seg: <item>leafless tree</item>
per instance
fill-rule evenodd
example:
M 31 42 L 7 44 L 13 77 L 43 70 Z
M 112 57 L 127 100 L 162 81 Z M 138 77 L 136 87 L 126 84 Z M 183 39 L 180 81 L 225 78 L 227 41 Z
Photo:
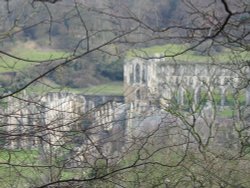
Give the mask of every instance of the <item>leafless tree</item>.
M 139 1 L 135 4 L 131 1 L 85 1 L 47 0 L 13 1 L 9 0 L 4 3 L 6 9 L 1 8 L 1 20 L 0 36 L 2 47 L 0 51 L 2 69 L 6 70 L 3 76 L 14 75 L 11 81 L 0 92 L 1 111 L 0 144 L 0 176 L 3 187 L 185 187 L 249 187 L 249 126 L 250 106 L 249 65 L 249 51 L 250 5 L 248 1 L 214 0 L 205 1 L 191 0 L 178 1 L 179 18 L 171 17 L 166 25 L 160 23 L 162 7 L 169 5 L 173 1 L 154 3 L 147 1 Z M 122 97 L 94 96 L 77 95 L 67 92 L 66 88 L 50 85 L 47 78 L 54 72 L 60 73 L 70 71 L 66 68 L 91 55 L 96 56 L 104 54 L 111 58 L 125 56 L 124 92 L 125 102 Z M 47 45 L 36 49 L 42 51 L 49 46 L 54 47 L 59 40 L 56 33 L 66 28 L 73 41 L 68 42 L 69 48 L 66 53 L 56 57 L 47 56 L 40 59 L 25 57 L 10 49 L 20 40 L 31 49 L 37 47 L 31 42 L 35 35 L 46 36 Z M 35 86 L 43 87 L 47 90 L 35 95 L 31 89 Z M 169 43 L 157 52 L 147 47 Z M 20 68 L 22 64 L 30 64 L 33 69 L 26 70 Z

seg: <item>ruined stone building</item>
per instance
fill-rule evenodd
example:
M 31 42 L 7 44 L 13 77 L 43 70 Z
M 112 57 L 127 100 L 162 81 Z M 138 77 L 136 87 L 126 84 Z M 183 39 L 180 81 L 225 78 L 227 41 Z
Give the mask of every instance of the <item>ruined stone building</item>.
M 220 126 L 226 139 L 221 139 L 221 135 L 216 139 L 224 143 L 228 139 L 234 136 L 232 132 L 232 123 L 229 117 L 223 116 L 223 113 L 230 109 L 232 105 L 238 105 L 244 113 L 239 122 L 240 126 L 246 127 L 249 126 L 247 118 L 249 114 L 250 97 L 249 76 L 249 65 L 245 64 L 222 64 L 198 62 L 176 62 L 172 60 L 160 59 L 158 58 L 149 60 L 134 58 L 126 62 L 124 66 L 124 96 L 93 96 L 79 95 L 64 93 L 50 93 L 44 96 L 22 96 L 8 99 L 8 106 L 2 115 L 4 120 L 2 123 L 9 136 L 4 147 L 13 148 L 34 148 L 41 142 L 49 143 L 55 146 L 64 144 L 71 141 L 79 145 L 86 144 L 83 138 L 87 130 L 89 133 L 91 142 L 102 144 L 103 140 L 108 141 L 110 137 L 116 133 L 116 140 L 119 140 L 117 134 L 119 131 L 119 137 L 135 137 L 144 132 L 153 131 L 155 127 L 175 127 L 174 132 L 179 127 L 185 126 L 181 114 L 183 113 L 187 121 L 191 120 L 195 116 L 201 127 L 199 129 L 205 140 L 215 136 L 216 132 L 210 131 L 211 127 L 216 127 Z M 173 110 L 179 114 L 179 116 L 173 115 Z M 210 128 L 206 128 L 205 124 L 211 124 Z M 111 151 L 113 146 L 110 146 L 109 151 Z M 186 128 L 181 129 L 177 131 L 183 131 Z M 122 148 L 119 144 L 116 148 Z M 174 139 L 180 139 L 179 136 Z
M 135 138 L 147 129 L 148 130 L 160 129 L 169 127 L 175 137 L 170 140 L 178 140 L 185 133 L 187 137 L 192 130 L 202 137 L 200 142 L 208 143 L 211 139 L 215 144 L 227 145 L 229 147 L 237 142 L 237 133 L 234 126 L 236 122 L 242 130 L 249 130 L 244 133 L 249 135 L 250 99 L 250 88 L 249 84 L 250 74 L 250 69 L 248 63 L 230 63 L 198 62 L 193 62 L 175 61 L 171 59 L 161 58 L 150 59 L 134 58 L 126 62 L 124 69 L 124 88 L 125 102 L 128 106 L 127 119 L 127 131 L 130 130 L 130 135 L 134 135 Z M 160 130 L 157 132 L 162 132 L 167 130 Z M 188 128 L 190 132 L 185 132 Z
M 116 119 L 121 118 L 120 109 L 123 102 L 123 97 L 115 96 L 98 96 L 78 95 L 66 93 L 49 93 L 43 96 L 35 95 L 21 95 L 17 97 L 9 97 L 7 102 L 8 106 L 4 113 L 2 114 L 3 118 L 2 126 L 6 129 L 7 135 L 5 146 L 12 149 L 21 148 L 36 148 L 41 145 L 46 148 L 50 146 L 54 147 L 63 145 L 64 143 L 71 142 L 79 145 L 83 143 L 81 132 L 89 132 L 92 142 L 100 142 L 105 136 L 105 132 L 111 132 Z M 90 128 L 92 124 L 95 128 Z
M 242 65 L 223 63 L 215 64 L 217 63 L 193 62 L 185 62 L 161 59 L 157 59 L 145 60 L 136 58 L 127 62 L 124 68 L 125 99 L 127 103 L 134 101 L 143 101 L 148 103 L 156 100 L 163 99 L 167 101 L 175 98 L 179 104 L 183 104 L 187 102 L 187 95 L 190 94 L 193 98 L 195 104 L 199 103 L 202 94 L 206 93 L 215 94 L 219 97 L 218 101 L 220 106 L 227 106 L 226 102 L 228 95 L 240 90 L 244 101 L 245 105 L 250 105 L 250 86 L 247 85 L 247 80 L 249 77 L 250 70 L 248 65 Z

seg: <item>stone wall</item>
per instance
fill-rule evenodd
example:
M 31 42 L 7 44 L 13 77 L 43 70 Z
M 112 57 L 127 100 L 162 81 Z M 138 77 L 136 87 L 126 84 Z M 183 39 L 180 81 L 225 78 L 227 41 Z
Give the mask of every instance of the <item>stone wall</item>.
M 246 105 L 250 105 L 250 87 L 246 85 L 249 78 L 250 69 L 248 65 L 244 66 L 237 64 L 228 64 L 202 63 L 178 62 L 164 60 L 166 59 L 145 60 L 136 58 L 126 63 L 124 70 L 125 99 L 127 103 L 138 101 L 151 102 L 159 98 L 170 99 L 174 97 L 182 104 L 184 103 L 186 94 L 191 91 L 195 101 L 197 104 L 202 93 L 207 92 L 212 93 L 216 91 L 220 98 L 220 105 L 222 106 L 226 105 L 225 102 L 228 93 L 232 93 L 237 90 L 244 92 L 244 101 Z
M 21 95 L 17 97 L 8 97 L 7 102 L 8 106 L 2 114 L 2 123 L 4 128 L 8 134 L 6 141 L 5 147 L 14 149 L 19 148 L 35 148 L 42 144 L 41 143 L 54 146 L 61 145 L 66 141 L 66 133 L 74 131 L 86 131 L 90 126 L 94 126 L 97 128 L 91 130 L 93 139 L 100 140 L 104 132 L 112 132 L 113 128 L 117 125 L 116 121 L 123 117 L 124 111 L 123 103 L 124 99 L 120 96 L 100 96 L 78 95 L 66 93 L 50 93 L 44 96 L 30 95 Z
M 129 107 L 127 114 L 127 133 L 131 138 L 135 138 L 143 132 L 149 134 L 153 131 L 158 132 L 162 135 L 163 129 L 170 133 L 167 135 L 176 135 L 176 138 L 171 137 L 168 141 L 177 140 L 185 134 L 187 138 L 190 133 L 195 132 L 202 138 L 200 142 L 212 140 L 215 144 L 222 145 L 232 143 L 236 144 L 235 139 L 237 135 L 234 124 L 244 125 L 244 129 L 248 129 L 249 123 L 247 119 L 249 115 L 250 95 L 249 83 L 250 75 L 250 69 L 248 63 L 220 63 L 208 62 L 204 63 L 200 62 L 183 62 L 157 58 L 147 60 L 136 58 L 126 62 L 124 69 L 124 81 L 125 99 L 126 103 Z M 228 117 L 221 115 L 223 111 L 235 109 L 233 117 Z M 194 135 L 189 139 L 191 140 L 196 139 Z M 250 135 L 248 130 L 244 134 Z M 189 132 L 183 131 L 188 129 Z
M 2 124 L 8 134 L 5 147 L 14 148 L 30 148 L 37 147 L 41 142 L 53 145 L 61 145 L 68 140 L 66 133 L 84 133 L 88 132 L 89 140 L 82 140 L 81 136 L 75 136 L 74 141 L 81 148 L 82 143 L 93 142 L 99 145 L 107 145 L 106 153 L 120 149 L 125 141 L 138 137 L 143 133 L 155 132 L 173 131 L 173 135 L 186 135 L 180 130 L 185 130 L 188 128 L 180 117 L 184 116 L 189 123 L 194 116 L 199 125 L 196 127 L 205 138 L 213 137 L 217 136 L 216 140 L 219 142 L 225 138 L 229 139 L 233 134 L 229 131 L 219 131 L 222 134 L 217 134 L 218 130 L 226 129 L 225 122 L 230 122 L 229 129 L 233 129 L 232 117 L 221 117 L 220 114 L 222 109 L 233 108 L 236 99 L 242 114 L 241 117 L 235 113 L 234 122 L 240 125 L 248 126 L 247 117 L 249 113 L 250 97 L 250 88 L 248 83 L 250 70 L 248 65 L 239 64 L 192 63 L 182 62 L 166 61 L 166 59 L 145 60 L 136 58 L 127 62 L 124 67 L 124 97 L 120 96 L 104 96 L 78 95 L 66 93 L 52 93 L 42 96 L 21 95 L 18 97 L 9 97 L 7 108 L 2 114 L 3 119 Z M 111 139 L 118 140 L 114 145 L 109 145 Z M 178 136 L 174 139 L 172 135 L 170 140 L 178 140 Z M 212 130 L 208 130 L 204 128 L 210 126 Z M 172 112 L 179 114 L 179 117 L 173 114 Z

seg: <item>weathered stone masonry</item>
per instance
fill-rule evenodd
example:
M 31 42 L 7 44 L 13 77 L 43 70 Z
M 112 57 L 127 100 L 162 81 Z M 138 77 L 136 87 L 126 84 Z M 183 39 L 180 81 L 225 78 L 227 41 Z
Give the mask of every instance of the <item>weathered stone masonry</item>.
M 126 62 L 124 68 L 124 97 L 120 96 L 96 96 L 78 95 L 66 93 L 50 93 L 44 96 L 20 96 L 20 99 L 10 97 L 8 100 L 8 107 L 2 115 L 3 119 L 2 123 L 9 135 L 5 147 L 12 148 L 32 148 L 37 146 L 41 141 L 55 145 L 63 144 L 65 133 L 72 130 L 81 131 L 91 126 L 95 128 L 88 132 L 93 142 L 101 143 L 103 138 L 112 135 L 114 131 L 126 132 L 121 134 L 127 137 L 125 140 L 129 140 L 135 132 L 142 132 L 146 129 L 152 130 L 152 127 L 162 124 L 165 126 L 172 126 L 166 123 L 164 119 L 169 119 L 173 118 L 163 109 L 174 103 L 185 106 L 192 100 L 191 106 L 194 110 L 202 100 L 203 95 L 207 95 L 207 100 L 203 107 L 202 111 L 209 118 L 209 112 L 212 110 L 210 102 L 215 96 L 218 108 L 223 108 L 229 106 L 229 97 L 237 94 L 241 99 L 241 104 L 248 108 L 250 104 L 250 87 L 247 81 L 250 75 L 249 65 L 204 63 L 186 62 L 176 62 L 164 59 L 159 59 L 145 60 L 136 58 Z M 224 120 L 220 118 L 215 120 L 214 124 L 227 124 L 233 124 L 230 120 Z M 203 128 L 198 128 L 206 138 L 212 135 L 206 135 L 209 131 Z M 223 129 L 229 131 L 231 136 L 231 127 L 223 127 Z M 201 117 L 199 125 L 204 125 Z M 244 120 L 244 126 L 248 125 L 247 120 Z M 183 126 L 180 121 L 178 126 Z M 219 137 L 218 140 L 224 140 Z
M 226 64 L 183 62 L 166 61 L 165 59 L 159 59 L 145 60 L 137 58 L 127 62 L 124 68 L 125 102 L 137 101 L 138 100 L 143 101 L 143 100 L 148 102 L 156 98 L 163 97 L 161 98 L 170 99 L 175 95 L 180 103 L 183 104 L 185 99 L 185 95 L 188 90 L 193 92 L 195 102 L 198 103 L 202 91 L 207 92 L 207 91 L 212 92 L 217 89 L 220 96 L 220 105 L 222 106 L 226 105 L 225 100 L 227 93 L 240 88 L 243 87 L 245 91 L 245 104 L 250 106 L 250 90 L 248 85 L 245 89 L 243 83 L 244 79 L 249 79 L 250 70 L 249 66 L 244 66 L 240 67 L 236 64 Z
M 82 131 L 83 129 L 87 129 L 91 124 L 98 127 L 98 133 L 92 135 L 94 140 L 99 139 L 102 131 L 111 131 L 115 123 L 115 120 L 121 118 L 121 110 L 123 102 L 123 97 L 115 96 L 98 96 L 78 95 L 66 93 L 50 93 L 44 96 L 33 96 L 27 95 L 16 98 L 10 97 L 8 99 L 8 107 L 3 115 L 4 120 L 2 123 L 8 134 L 9 135 L 6 142 L 6 147 L 14 149 L 15 148 L 31 148 L 38 147 L 41 141 L 51 145 L 59 145 L 64 143 L 65 133 L 74 130 Z
M 248 64 L 243 62 L 237 64 L 223 63 L 183 62 L 157 58 L 149 60 L 136 58 L 126 62 L 124 69 L 124 79 L 125 101 L 128 106 L 127 119 L 127 130 L 128 134 L 136 136 L 145 129 L 152 130 L 152 127 L 159 128 L 159 123 L 166 127 L 171 127 L 174 123 L 165 123 L 167 119 L 175 118 L 176 126 L 172 131 L 176 133 L 179 127 L 184 130 L 190 129 L 181 120 L 178 116 L 171 116 L 164 110 L 174 105 L 177 107 L 181 106 L 188 111 L 191 107 L 194 112 L 199 108 L 195 115 L 197 119 L 196 127 L 195 128 L 198 134 L 202 135 L 204 142 L 212 137 L 215 143 L 224 145 L 235 142 L 237 135 L 232 124 L 236 124 L 247 130 L 250 125 L 247 119 L 249 111 L 250 99 L 250 88 L 249 84 L 250 76 L 250 68 Z M 232 119 L 220 116 L 220 110 L 235 108 L 234 99 L 238 100 L 239 104 L 244 111 L 241 115 L 241 119 Z M 178 109 L 175 110 L 185 115 L 187 121 L 192 122 L 192 114 L 188 118 L 188 112 L 182 112 Z M 181 134 L 189 135 L 183 131 L 179 135 L 178 133 L 175 139 L 178 140 Z M 245 134 L 249 134 L 248 130 Z M 215 107 L 217 111 L 214 111 Z

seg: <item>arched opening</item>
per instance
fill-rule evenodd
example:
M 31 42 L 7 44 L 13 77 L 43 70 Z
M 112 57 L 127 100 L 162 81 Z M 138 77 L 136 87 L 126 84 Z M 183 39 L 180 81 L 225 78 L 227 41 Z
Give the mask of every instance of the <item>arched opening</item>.
M 135 81 L 136 83 L 140 83 L 140 66 L 138 63 L 135 68 Z
M 199 107 L 200 105 L 202 109 L 203 107 L 203 105 L 204 107 L 209 99 L 209 97 L 208 88 L 202 85 L 200 88 L 199 103 Z
M 145 67 L 143 68 L 142 77 L 142 83 L 146 83 L 147 79 L 147 77 Z

